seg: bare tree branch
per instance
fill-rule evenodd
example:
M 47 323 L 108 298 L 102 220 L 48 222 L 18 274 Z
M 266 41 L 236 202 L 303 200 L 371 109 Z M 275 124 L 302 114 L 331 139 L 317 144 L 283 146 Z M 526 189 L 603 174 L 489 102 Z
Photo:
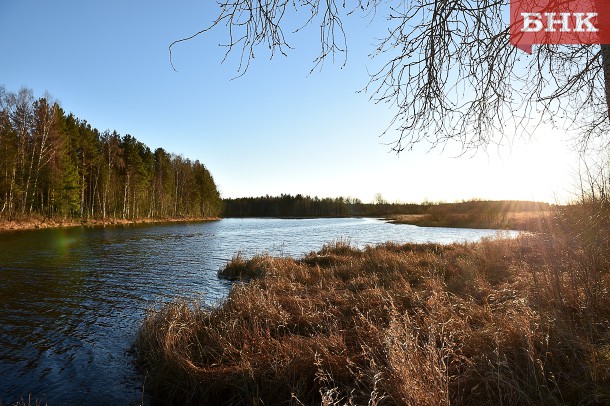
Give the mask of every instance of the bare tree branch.
M 607 139 L 609 134 L 610 88 L 610 50 L 608 46 L 570 45 L 566 46 L 548 45 L 536 46 L 534 56 L 528 56 L 510 44 L 508 15 L 509 0 L 332 0 L 232 0 L 218 3 L 220 13 L 209 26 L 190 36 L 173 42 L 170 46 L 170 62 L 172 46 L 223 26 L 227 31 L 226 53 L 223 61 L 234 51 L 240 54 L 238 73 L 243 76 L 259 48 L 267 48 L 272 59 L 276 54 L 286 55 L 291 48 L 288 37 L 308 26 L 319 27 L 320 54 L 314 59 L 312 71 L 329 58 L 334 62 L 338 54 L 347 59 L 348 38 L 343 20 L 353 16 L 375 19 L 386 18 L 387 30 L 371 54 L 372 58 L 383 61 L 380 68 L 370 74 L 370 80 L 364 89 L 376 103 L 389 103 L 396 113 L 387 130 L 397 130 L 398 135 L 391 147 L 398 152 L 408 149 L 421 142 L 428 142 L 433 148 L 456 142 L 464 151 L 473 151 L 509 141 L 516 137 L 530 137 L 541 123 L 549 123 L 573 132 L 584 151 L 592 140 Z

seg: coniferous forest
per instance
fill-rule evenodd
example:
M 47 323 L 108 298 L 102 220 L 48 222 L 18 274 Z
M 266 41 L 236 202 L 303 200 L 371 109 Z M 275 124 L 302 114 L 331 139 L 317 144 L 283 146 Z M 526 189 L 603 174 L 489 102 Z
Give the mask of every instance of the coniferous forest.
M 424 213 L 429 209 L 427 205 L 407 203 L 390 203 L 380 200 L 373 204 L 369 203 L 363 203 L 360 199 L 348 197 L 326 198 L 311 197 L 298 194 L 294 196 L 289 194 L 283 194 L 279 196 L 267 196 L 224 199 L 224 216 L 229 217 L 367 217 L 386 216 L 394 214 L 417 213 Z
M 224 216 L 230 217 L 388 217 L 407 214 L 427 215 L 435 219 L 446 219 L 451 216 L 457 216 L 478 223 L 496 224 L 497 220 L 512 212 L 537 212 L 550 209 L 550 205 L 546 203 L 523 201 L 492 201 L 474 200 L 455 203 L 437 203 L 425 202 L 420 204 L 410 203 L 391 203 L 387 201 L 379 194 L 375 198 L 375 203 L 363 203 L 360 199 L 348 197 L 322 198 L 300 195 L 283 194 L 279 196 L 269 196 L 233 198 L 224 199 Z
M 221 211 L 222 202 L 212 176 L 203 164 L 168 152 L 161 148 L 153 150 L 129 134 L 123 136 L 114 131 L 99 131 L 84 120 L 67 113 L 49 96 L 35 98 L 32 91 L 26 87 L 13 94 L 0 85 L 0 218 L 8 220 L 40 216 L 51 219 L 92 219 L 195 218 L 218 216 Z

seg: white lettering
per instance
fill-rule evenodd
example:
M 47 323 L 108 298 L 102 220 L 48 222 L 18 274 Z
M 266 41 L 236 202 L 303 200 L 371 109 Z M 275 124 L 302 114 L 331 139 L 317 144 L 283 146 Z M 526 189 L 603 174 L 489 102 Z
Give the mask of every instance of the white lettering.
M 546 27 L 543 21 L 542 13 L 521 13 L 523 20 L 523 27 L 520 32 L 528 32 L 532 33 L 539 32 L 543 30 L 547 32 L 599 32 L 599 29 L 593 24 L 592 19 L 598 16 L 598 13 L 588 12 L 579 12 L 575 13 L 544 13 L 546 20 Z M 575 23 L 573 30 L 571 29 L 570 22 L 572 16 Z M 556 29 L 557 25 L 559 29 Z
M 598 13 L 594 13 L 588 12 L 589 13 L 574 13 L 576 20 L 576 25 L 574 31 L 577 32 L 597 32 L 600 30 L 594 26 L 590 19 L 598 16 Z M 588 27 L 585 30 L 584 26 Z M 583 18 L 586 14 L 586 16 L 583 20 Z
M 523 25 L 522 32 L 540 32 L 543 28 L 543 24 L 541 20 L 542 16 L 540 13 L 521 13 L 521 15 L 524 19 Z
M 560 32 L 570 32 L 569 21 L 570 13 L 544 13 L 547 18 L 547 23 L 546 32 L 555 32 L 555 24 L 561 24 Z M 560 19 L 555 19 L 556 14 L 560 15 Z

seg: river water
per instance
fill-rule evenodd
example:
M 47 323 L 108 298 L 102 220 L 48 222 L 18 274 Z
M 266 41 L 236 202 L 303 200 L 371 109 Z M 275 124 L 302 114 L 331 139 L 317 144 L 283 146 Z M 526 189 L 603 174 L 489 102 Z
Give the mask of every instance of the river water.
M 257 253 L 298 256 L 320 249 L 325 242 L 347 240 L 358 247 L 387 241 L 450 243 L 456 241 L 474 241 L 499 234 L 493 230 L 430 228 L 390 224 L 374 219 L 226 219 L 214 222 L 200 223 L 33 230 L 0 233 L 0 404 L 11 404 L 30 395 L 50 405 L 145 404 L 144 383 L 134 364 L 133 346 L 135 335 L 147 309 L 157 307 L 176 298 L 195 300 L 211 305 L 219 303 L 228 293 L 231 283 L 218 279 L 216 273 L 235 253 L 240 252 L 249 257 Z

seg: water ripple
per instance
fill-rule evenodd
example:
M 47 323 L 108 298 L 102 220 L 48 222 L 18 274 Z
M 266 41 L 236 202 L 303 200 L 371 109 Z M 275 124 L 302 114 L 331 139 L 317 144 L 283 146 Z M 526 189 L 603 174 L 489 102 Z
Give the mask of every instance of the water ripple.
M 246 256 L 267 252 L 276 255 L 299 256 L 320 248 L 324 243 L 344 239 L 359 247 L 387 241 L 448 243 L 458 240 L 475 240 L 497 234 L 492 230 L 426 229 L 411 226 L 398 226 L 371 219 L 277 220 L 249 219 L 228 219 L 212 223 L 46 230 L 0 234 L 0 378 L 0 403 L 12 403 L 31 394 L 51 404 L 140 404 L 142 397 L 142 379 L 135 368 L 132 349 L 135 335 L 147 309 L 173 300 L 178 297 L 199 301 L 209 306 L 219 303 L 228 293 L 230 283 L 217 279 L 216 272 L 239 251 Z

